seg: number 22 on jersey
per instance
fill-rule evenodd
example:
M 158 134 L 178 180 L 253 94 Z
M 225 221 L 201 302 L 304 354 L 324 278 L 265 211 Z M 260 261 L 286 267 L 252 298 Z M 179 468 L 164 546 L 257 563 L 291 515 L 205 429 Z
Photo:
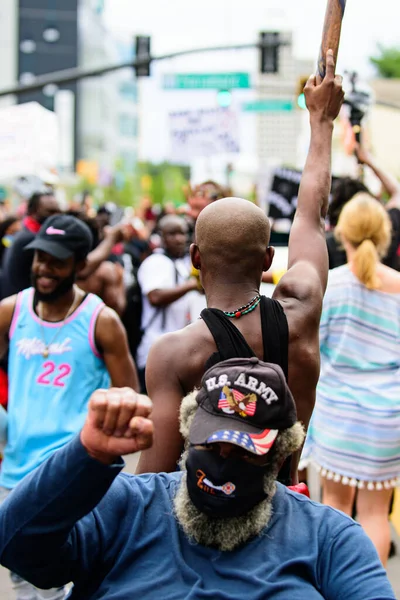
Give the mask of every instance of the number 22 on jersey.
M 36 380 L 38 384 L 43 385 L 59 387 L 65 387 L 65 378 L 68 377 L 72 370 L 70 365 L 65 363 L 57 366 L 53 361 L 47 361 L 43 364 L 41 373 Z

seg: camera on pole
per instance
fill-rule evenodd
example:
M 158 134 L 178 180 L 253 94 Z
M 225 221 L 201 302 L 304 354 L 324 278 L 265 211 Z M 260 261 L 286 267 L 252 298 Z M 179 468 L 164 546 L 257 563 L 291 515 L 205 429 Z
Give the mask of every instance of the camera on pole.
M 363 88 L 359 85 L 358 79 L 358 75 L 355 71 L 350 73 L 345 73 L 349 76 L 351 88 L 345 95 L 344 103 L 349 106 L 350 111 L 349 115 L 349 119 L 355 133 L 356 141 L 360 142 L 362 122 L 373 101 L 372 93 L 369 89 Z
M 151 37 L 138 35 L 139 36 L 135 36 L 135 61 L 140 61 L 139 65 L 135 67 L 136 77 L 150 77 L 151 49 Z

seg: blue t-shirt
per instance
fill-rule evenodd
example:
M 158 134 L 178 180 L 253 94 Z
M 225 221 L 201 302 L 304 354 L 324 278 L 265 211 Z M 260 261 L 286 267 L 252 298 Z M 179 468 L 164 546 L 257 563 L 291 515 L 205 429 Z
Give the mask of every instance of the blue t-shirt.
M 0 509 L 0 562 L 40 588 L 60 586 L 72 581 L 76 584 L 70 596 L 75 600 L 125 600 L 129 599 L 152 600 L 160 596 L 165 600 L 277 600 L 394 600 L 395 596 L 371 542 L 358 524 L 338 511 L 311 501 L 278 484 L 273 503 L 273 516 L 262 534 L 232 552 L 225 552 L 199 545 L 187 538 L 174 516 L 172 501 L 182 474 L 117 475 L 123 464 L 105 466 L 90 458 L 76 438 L 23 481 L 10 495 Z

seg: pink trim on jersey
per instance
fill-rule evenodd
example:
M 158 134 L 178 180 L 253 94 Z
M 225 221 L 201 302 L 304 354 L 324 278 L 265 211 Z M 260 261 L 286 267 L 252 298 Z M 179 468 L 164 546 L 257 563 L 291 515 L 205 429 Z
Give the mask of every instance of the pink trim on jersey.
M 100 303 L 96 308 L 93 313 L 90 321 L 89 328 L 89 343 L 92 350 L 95 356 L 99 358 L 103 358 L 98 349 L 96 345 L 95 336 L 95 328 L 98 316 L 105 305 L 104 303 Z
M 17 323 L 22 303 L 22 298 L 23 292 L 19 292 L 17 296 L 16 304 L 14 310 L 12 319 L 9 331 L 9 338 L 10 340 L 13 336 Z
M 39 317 L 35 312 L 33 308 L 34 292 L 34 288 L 31 288 L 30 292 L 30 296 L 28 300 L 28 307 L 30 314 L 35 321 L 44 327 L 53 328 L 57 328 L 63 325 L 69 324 L 71 322 L 76 319 L 87 303 L 92 295 L 93 294 L 88 294 L 86 297 L 71 315 L 65 321 L 55 322 L 50 322 L 42 320 Z

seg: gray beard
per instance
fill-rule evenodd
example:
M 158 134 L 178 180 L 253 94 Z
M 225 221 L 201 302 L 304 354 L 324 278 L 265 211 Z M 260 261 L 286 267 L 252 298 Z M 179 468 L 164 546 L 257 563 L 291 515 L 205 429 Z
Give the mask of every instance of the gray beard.
M 187 453 L 185 452 L 180 462 L 180 466 L 183 473 L 174 501 L 174 507 L 175 515 L 180 525 L 187 536 L 199 544 L 216 548 L 221 551 L 231 551 L 245 543 L 250 539 L 259 535 L 268 524 L 272 515 L 272 500 L 276 491 L 275 474 L 267 473 L 264 479 L 264 490 L 268 497 L 242 516 L 222 519 L 212 518 L 199 510 L 192 502 L 187 489 L 185 464 Z

